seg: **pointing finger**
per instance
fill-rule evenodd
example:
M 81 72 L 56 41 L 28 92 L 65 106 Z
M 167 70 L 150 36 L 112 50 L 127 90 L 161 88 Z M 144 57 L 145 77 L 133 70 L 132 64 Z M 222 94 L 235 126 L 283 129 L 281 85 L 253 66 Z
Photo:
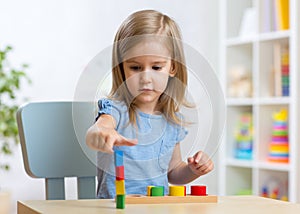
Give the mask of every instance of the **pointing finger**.
M 119 138 L 116 140 L 115 145 L 118 146 L 134 146 L 138 143 L 137 139 L 129 139 L 124 137 L 120 135 L 119 134 Z

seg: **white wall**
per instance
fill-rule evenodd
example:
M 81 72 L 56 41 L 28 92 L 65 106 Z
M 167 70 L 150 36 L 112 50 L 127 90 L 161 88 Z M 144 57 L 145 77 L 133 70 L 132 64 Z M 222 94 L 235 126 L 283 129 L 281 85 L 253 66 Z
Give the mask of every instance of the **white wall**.
M 181 27 L 184 41 L 191 45 L 206 57 L 214 68 L 218 68 L 218 4 L 217 0 L 208 1 L 204 0 L 175 0 L 171 1 L 153 0 L 114 0 L 108 1 L 89 0 L 85 1 L 81 0 L 46 0 L 42 1 L 36 0 L 19 1 L 15 0 L 6 1 L 0 0 L 0 47 L 8 44 L 13 46 L 14 50 L 10 58 L 12 64 L 17 65 L 25 62 L 30 65 L 28 72 L 33 82 L 30 87 L 26 86 L 22 91 L 22 96 L 28 97 L 31 101 L 44 100 L 72 100 L 75 87 L 78 79 L 86 64 L 100 51 L 111 44 L 115 33 L 121 22 L 132 12 L 141 9 L 149 8 L 156 9 L 173 17 Z M 6 173 L 1 172 L 0 181 L 1 186 L 11 190 L 12 194 L 14 212 L 16 200 L 39 199 L 44 199 L 43 180 L 33 179 L 27 176 L 24 171 L 20 147 L 16 146 L 13 156 L 8 158 L 12 168 L 10 172 Z M 210 194 L 216 194 L 217 190 L 216 170 L 196 182 L 207 183 Z M 70 198 L 74 198 L 74 190 L 67 191 Z

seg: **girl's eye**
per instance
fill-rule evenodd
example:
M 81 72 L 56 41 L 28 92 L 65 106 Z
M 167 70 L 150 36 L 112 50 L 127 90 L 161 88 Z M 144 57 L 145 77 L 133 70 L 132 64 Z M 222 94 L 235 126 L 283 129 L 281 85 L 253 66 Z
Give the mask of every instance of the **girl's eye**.
M 138 71 L 141 70 L 141 66 L 130 66 L 130 69 L 134 71 Z
M 152 66 L 152 69 L 155 70 L 161 70 L 163 68 L 160 66 Z

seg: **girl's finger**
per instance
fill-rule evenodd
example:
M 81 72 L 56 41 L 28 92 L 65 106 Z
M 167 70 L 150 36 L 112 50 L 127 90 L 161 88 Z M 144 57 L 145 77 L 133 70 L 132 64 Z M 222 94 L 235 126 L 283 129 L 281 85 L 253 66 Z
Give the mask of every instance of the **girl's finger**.
M 200 151 L 198 152 L 194 155 L 194 161 L 195 163 L 199 163 L 199 162 L 201 159 L 203 155 L 204 154 Z
M 114 152 L 113 149 L 114 144 L 115 142 L 115 138 L 110 136 L 107 136 L 105 140 L 104 146 L 103 147 L 103 151 L 111 154 Z
M 213 162 L 211 161 L 210 161 L 205 164 L 198 167 L 197 170 L 204 172 L 208 172 L 212 170 L 214 166 Z
M 194 162 L 194 158 L 193 157 L 189 157 L 187 160 L 189 165 L 193 164 Z
M 119 134 L 119 138 L 116 140 L 115 145 L 118 146 L 134 146 L 138 143 L 137 139 L 129 139 L 124 137 L 120 135 Z

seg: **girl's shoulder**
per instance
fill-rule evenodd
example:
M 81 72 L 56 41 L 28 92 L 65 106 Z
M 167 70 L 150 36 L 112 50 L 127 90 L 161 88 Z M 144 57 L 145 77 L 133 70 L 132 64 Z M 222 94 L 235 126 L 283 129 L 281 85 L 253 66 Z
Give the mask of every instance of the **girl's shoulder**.
M 127 109 L 127 108 L 126 104 L 122 101 L 117 100 L 109 98 L 102 98 L 98 100 L 98 104 L 99 110 L 105 110 L 112 111 L 114 109 L 120 111 L 126 111 Z
M 119 124 L 121 118 L 126 118 L 127 112 L 127 108 L 124 102 L 112 99 L 106 98 L 102 98 L 98 100 L 98 115 L 97 113 L 96 120 L 101 116 L 101 115 L 106 114 L 113 116 L 116 121 L 117 124 Z

